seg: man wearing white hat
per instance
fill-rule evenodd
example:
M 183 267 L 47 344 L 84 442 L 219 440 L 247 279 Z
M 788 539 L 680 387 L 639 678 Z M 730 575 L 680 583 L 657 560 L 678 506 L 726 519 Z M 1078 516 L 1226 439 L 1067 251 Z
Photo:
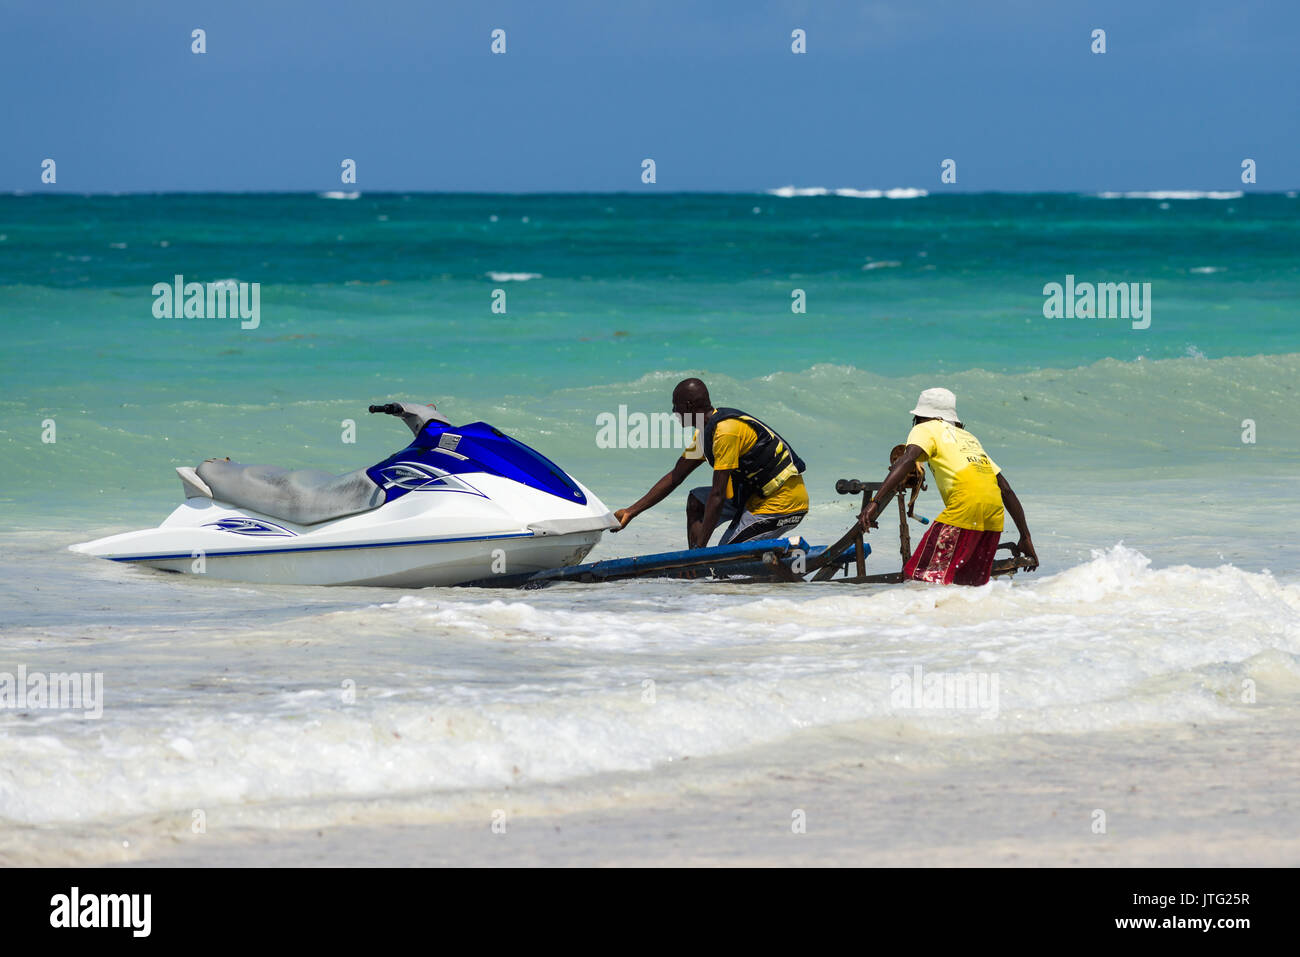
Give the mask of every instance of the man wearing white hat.
M 980 585 L 987 583 L 1003 528 L 1004 514 L 1009 512 L 1020 533 L 1019 549 L 1032 563 L 1027 570 L 1036 570 L 1038 562 L 1022 507 L 1010 485 L 975 436 L 965 430 L 957 414 L 955 394 L 945 388 L 934 388 L 923 391 L 913 413 L 913 427 L 907 438 L 903 455 L 895 462 L 878 493 L 858 517 L 868 531 L 874 518 L 919 462 L 928 462 L 946 508 L 933 522 L 904 570 L 904 577 L 934 583 Z

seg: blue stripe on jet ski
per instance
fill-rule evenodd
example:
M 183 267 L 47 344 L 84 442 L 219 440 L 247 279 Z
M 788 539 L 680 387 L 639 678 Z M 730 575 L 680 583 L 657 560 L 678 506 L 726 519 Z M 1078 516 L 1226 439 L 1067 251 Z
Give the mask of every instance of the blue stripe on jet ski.
M 274 555 L 295 552 L 397 547 L 420 545 L 480 541 L 487 541 L 535 537 L 533 532 L 485 536 L 360 544 L 248 550 L 244 551 L 203 551 L 204 558 L 221 557 L 233 557 L 249 555 Z M 111 557 L 111 561 L 132 562 L 175 560 L 192 560 L 194 556 L 190 553 L 124 557 Z

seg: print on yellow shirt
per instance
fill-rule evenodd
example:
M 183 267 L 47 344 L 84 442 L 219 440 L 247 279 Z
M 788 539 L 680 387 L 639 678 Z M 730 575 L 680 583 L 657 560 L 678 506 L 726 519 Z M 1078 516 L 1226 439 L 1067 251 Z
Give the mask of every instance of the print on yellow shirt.
M 913 427 L 906 440 L 906 445 L 916 445 L 924 452 L 919 460 L 928 463 L 945 506 L 944 510 L 935 520 L 958 528 L 985 531 L 1003 531 L 1004 513 L 1001 494 L 996 478 L 1001 470 L 985 452 L 977 438 L 965 430 L 944 421 L 930 420 Z

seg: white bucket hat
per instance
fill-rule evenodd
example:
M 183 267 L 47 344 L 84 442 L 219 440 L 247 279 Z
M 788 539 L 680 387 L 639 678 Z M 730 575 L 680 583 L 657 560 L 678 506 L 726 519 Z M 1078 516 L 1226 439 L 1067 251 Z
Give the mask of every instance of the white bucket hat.
M 925 418 L 938 418 L 955 424 L 960 421 L 956 408 L 956 397 L 950 390 L 943 388 L 932 388 L 924 391 L 920 394 L 916 408 L 911 410 L 911 414 Z

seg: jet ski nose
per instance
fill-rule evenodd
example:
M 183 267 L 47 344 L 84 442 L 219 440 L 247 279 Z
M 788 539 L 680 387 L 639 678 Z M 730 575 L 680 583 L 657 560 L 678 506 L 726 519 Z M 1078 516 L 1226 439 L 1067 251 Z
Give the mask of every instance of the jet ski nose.
M 79 554 L 84 554 L 99 557 L 105 555 L 107 550 L 101 546 L 105 539 L 98 539 L 93 541 L 78 543 L 67 546 L 68 551 Z

